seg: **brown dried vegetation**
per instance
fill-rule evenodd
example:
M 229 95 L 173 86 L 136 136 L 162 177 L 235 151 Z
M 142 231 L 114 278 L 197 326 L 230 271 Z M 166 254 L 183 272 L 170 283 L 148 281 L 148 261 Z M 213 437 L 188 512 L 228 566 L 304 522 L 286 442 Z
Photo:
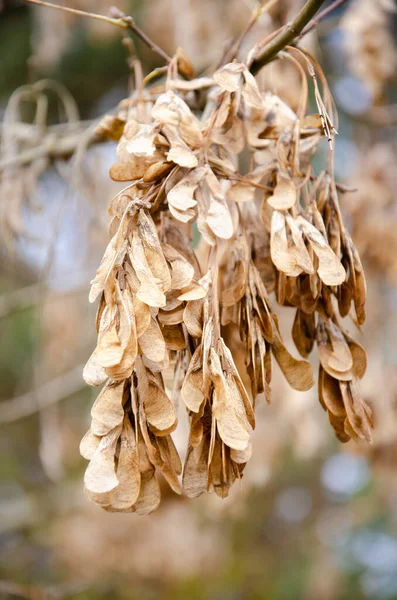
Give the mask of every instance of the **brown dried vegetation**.
M 358 382 L 367 368 L 365 351 L 343 328 L 339 319 L 350 315 L 358 327 L 365 321 L 366 283 L 360 259 L 343 222 L 332 172 L 333 149 L 330 143 L 328 167 L 316 176 L 310 162 L 322 139 L 334 140 L 334 105 L 320 68 L 309 55 L 291 47 L 283 53 L 298 67 L 304 83 L 297 113 L 275 96 L 261 89 L 246 65 L 235 61 L 220 67 L 212 77 L 184 80 L 177 75 L 177 57 L 170 62 L 165 83 L 148 89 L 140 84 L 117 114 L 105 117 L 97 132 L 118 142 L 117 161 L 110 170 L 111 179 L 128 184 L 110 203 L 110 241 L 91 287 L 90 302 L 99 298 L 97 318 L 98 343 L 83 373 L 90 385 L 105 384 L 92 409 L 92 426 L 81 443 L 81 454 L 90 461 L 84 478 L 88 498 L 110 511 L 149 513 L 160 504 L 160 489 L 156 473 L 161 472 L 173 490 L 193 498 L 212 489 L 224 499 L 234 481 L 241 478 L 251 454 L 251 431 L 255 427 L 254 406 L 259 393 L 270 403 L 273 358 L 292 387 L 302 392 L 314 386 L 312 367 L 306 360 L 316 344 L 319 355 L 319 399 L 338 438 L 344 443 L 351 438 L 371 440 L 371 410 L 360 396 Z M 301 359 L 291 356 L 282 339 L 276 314 L 268 296 L 274 292 L 277 303 L 296 309 L 292 337 Z M 170 435 L 177 425 L 176 406 L 182 399 L 190 421 L 188 447 L 183 467 Z M 318 114 L 306 114 L 307 84 L 305 67 L 314 83 Z M 239 373 L 234 360 L 244 350 L 246 373 Z M 163 376 L 174 369 L 172 392 L 166 390 Z M 249 164 L 249 172 L 243 172 L 242 164 Z M 193 246 L 199 232 L 199 247 Z M 316 79 L 322 81 L 322 95 Z

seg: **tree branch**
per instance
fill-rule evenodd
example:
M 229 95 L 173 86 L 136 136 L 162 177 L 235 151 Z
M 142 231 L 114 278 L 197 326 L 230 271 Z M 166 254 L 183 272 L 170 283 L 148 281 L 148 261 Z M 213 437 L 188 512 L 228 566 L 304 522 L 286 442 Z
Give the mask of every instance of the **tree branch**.
M 222 62 L 225 64 L 232 61 L 237 56 L 242 45 L 244 40 L 258 20 L 264 13 L 270 11 L 271 9 L 279 0 L 267 0 L 267 2 L 263 3 L 263 0 L 255 9 L 251 15 L 249 20 L 246 26 L 235 43 L 231 47 L 228 51 Z
M 292 22 L 287 24 L 283 30 L 272 40 L 265 47 L 259 56 L 254 59 L 250 66 L 250 70 L 254 75 L 258 73 L 260 69 L 268 63 L 281 51 L 288 45 L 292 43 L 294 39 L 300 36 L 305 27 L 317 12 L 325 0 L 307 0 L 306 3 Z
M 304 36 L 311 31 L 318 25 L 321 20 L 327 16 L 336 9 L 348 0 L 335 0 L 326 8 L 317 15 L 308 25 L 304 27 L 300 37 Z
M 131 16 L 127 16 L 116 8 L 112 7 L 111 11 L 113 15 L 126 24 L 128 29 L 129 29 L 154 52 L 158 54 L 166 63 L 171 63 L 171 57 L 154 42 L 137 26 L 134 20 Z
M 85 388 L 86 384 L 82 377 L 84 365 L 79 365 L 70 370 L 70 371 L 51 380 L 38 387 L 34 392 L 30 392 L 15 398 L 1 402 L 0 424 L 10 423 L 34 414 L 43 408 L 50 406 L 60 401 L 65 398 L 74 394 Z M 35 402 L 38 397 L 40 399 L 40 403 Z
M 147 36 L 136 24 L 132 17 L 127 16 L 116 8 L 112 8 L 113 17 L 88 12 L 63 6 L 54 4 L 43 0 L 26 0 L 27 2 L 49 8 L 53 8 L 81 16 L 87 17 L 106 22 L 131 31 L 140 39 L 153 51 L 159 55 L 164 61 L 168 63 L 171 61 L 171 57 Z
M 4 159 L 0 161 L 0 173 L 8 168 L 23 166 L 27 165 L 38 159 L 45 157 L 54 160 L 58 158 L 65 159 L 71 157 L 79 147 L 81 143 L 85 138 L 87 134 L 86 128 L 84 131 L 67 133 L 67 131 L 58 133 L 58 135 L 51 137 L 51 133 L 45 136 L 42 143 L 33 147 L 23 150 L 17 154 Z M 89 141 L 88 145 L 106 142 L 106 139 L 98 137 L 93 133 Z M 51 126 L 48 128 L 50 133 L 52 128 L 57 126 Z

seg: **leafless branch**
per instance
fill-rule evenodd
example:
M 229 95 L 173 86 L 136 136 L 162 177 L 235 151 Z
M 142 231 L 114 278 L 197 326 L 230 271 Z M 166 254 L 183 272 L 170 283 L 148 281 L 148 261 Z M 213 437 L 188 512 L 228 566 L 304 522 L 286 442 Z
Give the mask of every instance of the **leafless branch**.
M 257 7 L 255 9 L 251 15 L 249 20 L 246 26 L 237 40 L 231 47 L 225 56 L 222 62 L 225 63 L 230 62 L 237 56 L 242 44 L 244 40 L 258 20 L 260 16 L 271 9 L 279 0 L 269 0 L 263 4 L 263 2 Z
M 112 8 L 113 17 L 107 17 L 107 16 L 58 5 L 40 0 L 26 0 L 27 2 L 49 8 L 53 8 L 81 16 L 87 17 L 103 21 L 121 28 L 130 30 L 154 52 L 158 54 L 164 61 L 168 63 L 171 61 L 171 57 L 146 35 L 136 24 L 133 18 L 129 16 L 127 16 L 116 8 Z
M 82 378 L 84 365 L 78 365 L 65 374 L 61 375 L 42 385 L 33 393 L 29 392 L 18 397 L 5 401 L 0 404 L 0 424 L 10 423 L 36 413 L 43 408 L 50 406 L 75 393 L 87 386 Z M 40 395 L 40 406 L 35 401 L 35 395 Z
M 288 45 L 290 45 L 294 40 L 300 36 L 305 27 L 311 20 L 317 12 L 325 0 L 308 0 L 293 21 L 287 24 L 279 34 L 265 46 L 260 55 L 256 57 L 250 65 L 250 69 L 253 74 L 259 73 L 260 69 L 273 59 L 281 51 Z
M 300 37 L 304 36 L 311 31 L 318 25 L 320 21 L 331 13 L 348 0 L 335 0 L 326 8 L 317 15 L 303 30 Z
M 55 135 L 52 133 L 54 128 L 59 126 L 52 126 L 48 128 L 50 134 L 44 137 L 43 143 L 6 158 L 0 161 L 0 173 L 7 168 L 18 166 L 23 166 L 29 164 L 38 159 L 45 157 L 51 159 L 64 158 L 68 158 L 72 156 L 78 148 L 82 140 L 85 139 L 87 128 L 83 130 L 70 132 L 59 130 Z M 98 143 L 107 141 L 93 134 L 90 141 Z

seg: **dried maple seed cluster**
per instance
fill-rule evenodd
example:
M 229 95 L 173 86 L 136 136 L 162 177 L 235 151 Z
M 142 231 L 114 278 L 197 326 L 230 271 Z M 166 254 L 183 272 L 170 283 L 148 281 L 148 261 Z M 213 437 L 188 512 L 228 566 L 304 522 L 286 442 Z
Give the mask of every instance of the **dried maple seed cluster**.
M 86 491 L 90 499 L 110 511 L 149 513 L 161 502 L 157 474 L 161 472 L 173 490 L 193 498 L 212 489 L 221 497 L 226 497 L 233 482 L 241 477 L 251 454 L 251 432 L 255 425 L 254 409 L 256 397 L 262 393 L 270 403 L 273 356 L 292 388 L 302 391 L 314 386 L 312 367 L 306 360 L 316 343 L 320 357 L 319 398 L 340 441 L 360 438 L 371 439 L 371 411 L 359 395 L 357 380 L 363 376 L 366 366 L 365 352 L 338 323 L 354 306 L 356 324 L 364 323 L 365 281 L 360 259 L 342 222 L 336 187 L 328 170 L 316 176 L 310 161 L 320 141 L 335 134 L 332 124 L 332 101 L 324 83 L 324 103 L 315 82 L 319 114 L 305 116 L 305 97 L 298 116 L 276 96 L 261 91 L 245 64 L 234 62 L 221 67 L 212 77 L 181 81 L 170 66 L 165 86 L 137 90 L 121 107 L 117 115 L 105 118 L 97 132 L 111 139 L 118 138 L 118 162 L 110 169 L 113 180 L 129 183 L 111 202 L 110 242 L 92 285 L 90 301 L 100 297 L 97 318 L 98 344 L 83 373 L 89 385 L 105 384 L 92 409 L 92 424 L 81 445 L 82 455 L 90 461 L 85 476 Z M 269 297 L 273 291 L 279 304 L 297 308 L 291 336 L 302 360 L 293 357 L 285 347 Z M 191 428 L 183 468 L 170 434 L 177 427 L 177 407 L 181 398 L 186 408 Z M 238 371 L 234 359 L 245 355 L 245 372 Z M 317 68 L 305 54 L 311 77 Z M 203 93 L 206 100 L 204 108 L 196 108 Z

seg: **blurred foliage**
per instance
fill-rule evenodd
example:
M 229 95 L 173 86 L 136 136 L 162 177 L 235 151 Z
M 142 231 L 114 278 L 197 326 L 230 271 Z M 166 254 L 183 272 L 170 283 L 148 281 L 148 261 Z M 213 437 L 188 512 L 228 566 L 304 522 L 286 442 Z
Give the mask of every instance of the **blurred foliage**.
M 0 97 L 3 102 L 7 99 L 15 89 L 26 82 L 28 78 L 28 60 L 31 52 L 30 39 L 30 12 L 25 8 L 0 13 L 0 54 L 1 58 L 0 67 Z

